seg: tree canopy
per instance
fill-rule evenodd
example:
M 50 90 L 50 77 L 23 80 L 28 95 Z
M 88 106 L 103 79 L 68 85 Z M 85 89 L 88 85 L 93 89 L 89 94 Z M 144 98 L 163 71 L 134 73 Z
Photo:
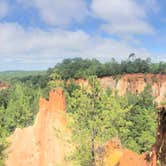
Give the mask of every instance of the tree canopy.
M 150 59 L 151 58 L 144 59 L 136 58 L 132 58 L 133 56 L 129 58 L 129 59 L 118 62 L 114 59 L 110 61 L 105 63 L 101 63 L 101 62 L 95 59 L 84 59 L 80 58 L 66 59 L 61 63 L 59 63 L 54 67 L 49 69 L 47 73 L 50 75 L 56 71 L 56 75 L 57 73 L 61 78 L 66 80 L 72 78 L 76 79 L 81 78 L 87 78 L 92 75 L 96 75 L 98 77 L 111 76 L 124 74 L 131 73 L 154 73 L 154 74 L 158 73 L 165 74 L 166 72 L 166 63 L 162 62 L 158 63 L 152 63 Z

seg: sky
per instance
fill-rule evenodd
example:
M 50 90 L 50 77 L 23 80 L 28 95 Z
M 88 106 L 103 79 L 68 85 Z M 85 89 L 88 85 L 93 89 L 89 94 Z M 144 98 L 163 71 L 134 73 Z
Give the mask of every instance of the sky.
M 9 70 L 44 70 L 67 58 L 81 57 L 84 58 L 96 58 L 102 62 L 106 62 L 114 58 L 119 61 L 126 59 L 131 53 L 135 53 L 137 58 L 146 58 L 150 57 L 153 61 L 166 61 L 166 0 L 0 0 L 0 71 Z

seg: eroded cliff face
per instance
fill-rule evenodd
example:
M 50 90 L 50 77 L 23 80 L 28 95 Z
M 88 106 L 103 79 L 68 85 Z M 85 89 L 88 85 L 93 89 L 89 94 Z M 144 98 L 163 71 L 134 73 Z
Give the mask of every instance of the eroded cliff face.
M 154 98 L 155 96 L 155 101 L 159 103 L 165 99 L 166 91 L 166 74 L 145 74 L 139 73 L 137 74 L 127 74 L 120 76 L 112 77 L 108 77 L 98 78 L 101 84 L 101 87 L 104 89 L 111 88 L 109 89 L 117 90 L 119 95 L 123 95 L 127 93 L 128 92 L 135 93 L 139 93 L 143 91 L 145 87 L 149 84 L 152 86 L 152 91 Z M 88 86 L 88 82 L 87 80 L 79 79 L 75 81 L 75 82 L 81 86 Z
M 7 83 L 5 83 L 0 81 L 0 91 L 3 90 L 7 89 L 11 86 Z
M 68 141 L 70 137 L 70 134 L 66 127 L 66 112 L 65 106 L 66 106 L 64 93 L 62 89 L 51 90 L 48 101 L 43 98 L 40 99 L 40 109 L 35 121 L 34 125 L 27 128 L 21 129 L 17 129 L 14 133 L 9 139 L 10 145 L 8 151 L 8 158 L 6 162 L 6 166 L 51 166 L 66 165 L 65 160 L 66 155 L 70 153 L 71 149 L 71 145 L 69 145 Z

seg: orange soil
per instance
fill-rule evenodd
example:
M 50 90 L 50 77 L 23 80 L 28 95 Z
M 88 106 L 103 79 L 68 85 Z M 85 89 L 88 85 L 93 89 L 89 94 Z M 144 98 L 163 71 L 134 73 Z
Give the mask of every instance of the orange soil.
M 0 82 L 0 91 L 6 89 L 8 89 L 10 86 L 8 83 Z
M 165 99 L 166 91 L 166 74 L 146 74 L 139 73 L 135 74 L 125 74 L 121 76 L 116 76 L 116 78 L 110 77 L 106 77 L 98 78 L 101 84 L 101 87 L 104 89 L 111 88 L 109 89 L 117 90 L 120 96 L 126 94 L 128 91 L 132 93 L 139 93 L 143 91 L 146 85 L 150 84 L 152 87 L 152 91 L 154 98 L 155 96 L 155 101 L 159 103 Z M 75 83 L 79 84 L 81 87 L 84 86 L 88 87 L 88 81 L 84 79 L 77 79 L 79 80 L 75 80 Z
M 109 141 L 111 142 L 106 143 L 105 148 L 104 162 L 103 166 L 149 166 L 145 159 L 145 155 L 140 156 L 133 152 L 127 149 L 122 148 L 118 143 L 114 141 Z
M 9 139 L 11 144 L 8 150 L 8 158 L 6 162 L 6 166 L 47 166 L 66 165 L 65 160 L 66 155 L 70 153 L 72 148 L 70 144 L 66 140 L 70 138 L 70 134 L 66 127 L 65 106 L 66 106 L 65 101 L 64 93 L 62 89 L 51 90 L 48 101 L 42 98 L 40 100 L 40 110 L 38 114 L 34 125 L 27 128 L 21 129 L 17 129 L 14 133 Z

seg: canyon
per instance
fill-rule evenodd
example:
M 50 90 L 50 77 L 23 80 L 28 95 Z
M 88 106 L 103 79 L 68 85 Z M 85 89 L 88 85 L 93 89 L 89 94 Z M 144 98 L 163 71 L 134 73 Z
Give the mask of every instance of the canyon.
M 7 150 L 8 156 L 6 162 L 6 166 L 72 166 L 73 164 L 65 159 L 67 155 L 72 153 L 73 147 L 70 140 L 71 134 L 67 126 L 66 102 L 65 99 L 64 90 L 61 88 L 57 88 L 50 91 L 49 98 L 48 100 L 41 97 L 39 103 L 39 111 L 37 115 L 33 126 L 21 129 L 17 128 L 13 134 L 8 138 L 9 146 Z M 121 146 L 120 143 L 114 140 L 111 140 L 102 146 L 105 152 L 102 158 L 103 166 L 157 166 L 157 160 L 162 161 L 164 166 L 165 162 L 166 132 L 165 125 L 166 127 L 166 114 L 165 107 L 159 107 L 158 122 L 158 128 L 156 136 L 156 143 L 152 146 L 152 150 L 150 153 L 146 153 L 139 155 Z M 115 78 L 111 77 L 107 77 L 99 78 L 99 80 L 103 89 L 108 89 L 108 88 L 116 90 L 119 94 L 119 95 L 123 95 L 128 92 L 134 93 L 138 93 L 142 92 L 146 85 L 150 84 L 152 87 L 153 94 L 155 98 L 156 102 L 160 103 L 165 99 L 166 87 L 166 75 L 138 74 L 128 74 Z M 89 86 L 87 80 L 79 79 L 74 81 L 81 86 Z

